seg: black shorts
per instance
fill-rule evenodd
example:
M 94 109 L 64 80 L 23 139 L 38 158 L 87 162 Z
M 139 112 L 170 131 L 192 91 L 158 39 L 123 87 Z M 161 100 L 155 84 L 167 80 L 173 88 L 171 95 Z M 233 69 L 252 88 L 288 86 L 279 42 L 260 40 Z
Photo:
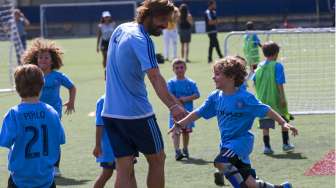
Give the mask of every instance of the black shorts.
M 109 40 L 103 40 L 101 41 L 100 50 L 103 51 L 107 51 L 108 49 L 109 44 Z
M 159 153 L 164 147 L 162 136 L 156 120 L 155 115 L 149 117 L 138 119 L 119 119 L 113 118 L 103 117 L 104 124 L 108 134 L 114 153 L 117 158 L 128 156 L 137 156 L 139 152 L 146 154 L 152 154 Z
M 116 169 L 116 165 L 115 161 L 111 162 L 101 162 L 100 165 L 102 168 L 107 169 L 115 170 Z
M 10 176 L 8 180 L 8 187 L 6 188 L 18 188 L 13 181 L 12 177 Z M 50 187 L 51 188 L 56 188 L 56 185 L 54 181 Z
M 254 177 L 256 176 L 255 174 L 255 170 L 251 168 L 251 165 L 245 163 L 241 160 L 239 158 L 232 150 L 226 148 L 222 148 L 220 152 L 216 157 L 214 160 L 214 163 L 230 163 L 237 168 L 239 173 L 240 173 L 244 180 L 245 182 L 250 175 Z
M 191 33 L 192 35 L 191 29 L 181 29 L 179 30 L 180 42 L 183 43 L 190 43 L 191 41 Z

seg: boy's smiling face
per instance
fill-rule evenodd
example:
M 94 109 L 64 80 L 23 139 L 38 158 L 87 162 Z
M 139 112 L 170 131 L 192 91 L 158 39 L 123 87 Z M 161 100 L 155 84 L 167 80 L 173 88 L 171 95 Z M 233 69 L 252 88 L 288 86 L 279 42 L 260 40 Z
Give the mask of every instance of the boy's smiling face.
M 213 75 L 213 79 L 215 83 L 216 89 L 224 90 L 225 89 L 228 87 L 233 86 L 234 88 L 234 79 L 230 77 L 225 76 L 222 71 L 217 68 L 214 68 Z
M 44 52 L 39 52 L 37 56 L 37 59 L 38 67 L 41 68 L 43 72 L 48 71 L 52 70 L 51 69 L 52 63 L 52 59 L 50 53 L 47 51 L 42 51 Z

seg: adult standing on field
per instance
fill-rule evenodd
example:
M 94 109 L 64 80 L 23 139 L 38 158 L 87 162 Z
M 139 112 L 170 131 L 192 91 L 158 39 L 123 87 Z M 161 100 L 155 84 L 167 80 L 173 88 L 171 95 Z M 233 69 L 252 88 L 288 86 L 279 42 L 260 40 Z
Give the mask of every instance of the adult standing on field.
M 106 74 L 106 94 L 105 101 L 102 113 L 104 124 L 107 130 L 116 157 L 117 171 L 117 175 L 115 183 L 115 188 L 127 188 L 136 187 L 136 182 L 132 181 L 131 174 L 134 168 L 133 164 L 134 156 L 140 152 L 144 154 L 147 160 L 149 169 L 148 168 L 147 186 L 150 188 L 163 188 L 165 183 L 164 176 L 164 168 L 165 156 L 162 136 L 159 128 L 151 105 L 148 100 L 144 77 L 147 75 L 157 95 L 168 108 L 176 120 L 180 119 L 186 115 L 185 111 L 170 94 L 168 91 L 166 82 L 159 70 L 155 54 L 154 45 L 149 35 L 159 36 L 168 25 L 168 21 L 174 9 L 174 5 L 168 0 L 145 0 L 137 10 L 136 21 L 122 24 L 116 28 L 111 37 L 108 52 Z
M 110 38 L 115 28 L 115 22 L 112 21 L 111 15 L 109 11 L 104 11 L 103 10 L 102 15 L 99 25 L 98 23 L 97 43 L 97 49 L 96 47 L 97 52 L 102 51 L 103 61 L 102 63 L 103 65 L 104 70 L 106 66 L 106 60 L 107 52 L 109 44 Z
M 223 56 L 220 50 L 219 43 L 217 37 L 217 25 L 218 23 L 216 13 L 216 1 L 214 0 L 210 0 L 208 3 L 208 8 L 205 12 L 206 31 L 208 35 L 209 39 L 208 59 L 208 63 L 210 63 L 213 61 L 212 56 L 212 52 L 213 48 L 216 48 L 217 53 L 220 58 L 223 58 Z
M 30 25 L 30 23 L 28 19 L 25 16 L 20 10 L 21 9 L 15 9 L 14 14 L 16 24 L 17 28 L 20 38 L 23 48 L 26 49 L 27 39 L 27 33 L 25 29 L 25 27 Z
M 180 15 L 178 24 L 179 28 L 179 32 L 181 45 L 181 57 L 184 61 L 189 62 L 190 62 L 189 57 L 189 43 L 191 42 L 191 38 L 193 21 L 192 15 L 190 13 L 186 4 L 184 3 L 182 4 L 181 4 L 179 8 L 180 10 Z

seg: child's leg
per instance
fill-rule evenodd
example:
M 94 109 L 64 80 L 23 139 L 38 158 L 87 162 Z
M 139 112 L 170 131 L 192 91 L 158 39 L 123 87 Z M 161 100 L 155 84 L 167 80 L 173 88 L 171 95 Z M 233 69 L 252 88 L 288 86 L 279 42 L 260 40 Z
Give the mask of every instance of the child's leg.
M 180 149 L 180 134 L 177 134 L 173 133 L 172 136 L 173 143 L 175 151 L 181 150 Z
M 263 128 L 263 138 L 264 146 L 270 148 L 271 148 L 270 143 L 269 128 Z
M 178 161 L 182 159 L 183 157 L 183 155 L 180 149 L 180 134 L 175 134 L 175 132 L 172 136 L 174 146 L 175 152 L 175 159 Z
M 184 151 L 188 152 L 189 138 L 190 140 L 189 132 L 184 132 L 182 133 L 183 139 L 183 151 L 186 152 Z
M 289 135 L 288 130 L 287 130 L 283 128 L 280 130 L 282 131 L 282 135 L 283 143 L 284 145 L 288 145 L 289 143 Z
M 264 154 L 272 154 L 273 152 L 272 148 L 271 150 L 270 139 L 269 130 L 270 128 L 274 129 L 275 127 L 275 121 L 271 119 L 260 119 L 259 122 L 259 126 L 262 130 L 263 128 L 263 134 L 264 150 Z
M 113 168 L 109 166 L 104 167 L 104 165 L 102 165 L 103 169 L 101 173 L 97 179 L 94 185 L 94 188 L 104 188 L 105 185 L 108 180 L 112 177 L 113 173 Z

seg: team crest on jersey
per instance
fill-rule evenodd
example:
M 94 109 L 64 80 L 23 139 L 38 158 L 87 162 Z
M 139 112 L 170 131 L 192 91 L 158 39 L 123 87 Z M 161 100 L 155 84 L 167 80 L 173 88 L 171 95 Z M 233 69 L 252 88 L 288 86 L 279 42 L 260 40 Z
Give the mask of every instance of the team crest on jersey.
M 241 101 L 237 101 L 236 105 L 238 108 L 242 108 L 243 106 L 243 102 Z

